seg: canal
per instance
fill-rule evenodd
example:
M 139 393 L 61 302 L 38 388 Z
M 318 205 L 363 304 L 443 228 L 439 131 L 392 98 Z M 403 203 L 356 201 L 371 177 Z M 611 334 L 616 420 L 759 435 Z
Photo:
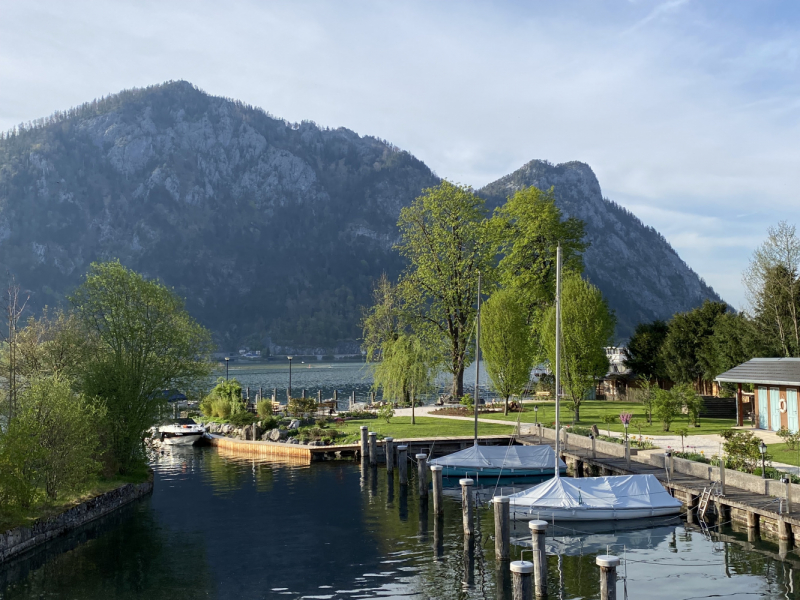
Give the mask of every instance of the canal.
M 0 599 L 212 598 L 241 600 L 255 598 L 380 598 L 509 599 L 507 568 L 497 570 L 493 555 L 493 521 L 491 509 L 481 506 L 478 533 L 473 543 L 465 545 L 456 490 L 445 498 L 445 516 L 438 520 L 418 500 L 415 480 L 407 489 L 388 479 L 384 468 L 362 470 L 358 464 L 344 461 L 298 465 L 225 456 L 213 448 L 170 449 L 154 459 L 155 489 L 153 495 L 34 552 L 0 567 Z M 780 561 L 777 544 L 759 541 L 747 548 L 746 535 L 725 531 L 724 540 L 688 528 L 680 518 L 651 523 L 652 527 L 612 531 L 585 527 L 577 531 L 557 523 L 548 537 L 550 598 L 598 598 L 599 584 L 595 556 L 609 551 L 628 560 L 619 570 L 621 599 L 625 587 L 629 598 L 665 599 L 734 598 L 794 598 L 800 557 L 792 553 Z M 525 523 L 517 523 L 513 535 L 525 539 Z M 515 559 L 524 547 L 514 546 Z

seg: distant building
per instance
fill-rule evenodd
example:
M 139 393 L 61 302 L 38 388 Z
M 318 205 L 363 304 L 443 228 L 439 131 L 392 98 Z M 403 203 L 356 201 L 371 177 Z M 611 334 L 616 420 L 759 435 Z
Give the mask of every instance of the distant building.
M 613 346 L 605 348 L 606 354 L 609 360 L 609 370 L 605 377 L 598 382 L 598 395 L 602 395 L 609 400 L 614 400 L 626 394 L 631 384 L 635 378 L 635 374 L 624 365 L 625 354 L 624 353 L 625 348 Z

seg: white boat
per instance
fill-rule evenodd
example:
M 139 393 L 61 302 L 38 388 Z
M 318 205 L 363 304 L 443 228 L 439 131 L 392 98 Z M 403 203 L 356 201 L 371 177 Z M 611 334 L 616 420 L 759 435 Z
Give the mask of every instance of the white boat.
M 568 478 L 558 477 L 521 492 L 510 495 L 510 511 L 514 518 L 522 520 L 536 519 L 562 521 L 609 521 L 660 517 L 679 514 L 682 503 L 671 496 L 653 474 L 579 478 Z
M 204 428 L 199 425 L 191 418 L 178 418 L 172 424 L 159 427 L 159 438 L 164 444 L 173 445 L 193 445 L 204 436 L 205 432 Z
M 466 449 L 430 461 L 429 465 L 438 465 L 443 467 L 442 476 L 449 477 L 489 476 L 496 477 L 523 477 L 532 476 L 541 477 L 554 475 L 556 460 L 554 451 L 549 445 L 527 446 L 516 445 L 508 446 L 484 446 L 474 445 Z M 564 474 L 567 467 L 563 460 L 559 460 L 559 470 Z

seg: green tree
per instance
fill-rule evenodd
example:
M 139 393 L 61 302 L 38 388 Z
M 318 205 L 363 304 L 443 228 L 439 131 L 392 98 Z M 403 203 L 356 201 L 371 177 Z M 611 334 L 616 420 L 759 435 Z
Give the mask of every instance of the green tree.
M 147 430 L 157 422 L 164 400 L 158 392 L 164 389 L 200 389 L 212 369 L 208 358 L 212 345 L 210 334 L 188 315 L 180 298 L 170 289 L 124 267 L 119 262 L 93 263 L 86 277 L 71 299 L 77 315 L 86 330 L 98 339 L 98 346 L 82 372 L 83 391 L 89 398 L 96 398 L 106 407 L 110 437 L 110 449 L 122 473 L 140 465 L 144 458 L 142 441 Z
M 400 284 L 405 313 L 414 332 L 432 350 L 440 350 L 441 363 L 452 376 L 451 395 L 457 399 L 463 395 L 463 371 L 471 359 L 473 348 L 470 342 L 476 314 L 478 273 L 482 273 L 485 290 L 491 290 L 493 286 L 493 267 L 496 250 L 486 216 L 484 200 L 474 194 L 470 188 L 455 185 L 446 181 L 436 187 L 427 189 L 408 207 L 402 208 L 398 224 L 402 238 L 397 247 L 409 264 L 402 276 Z
M 362 348 L 365 352 L 367 362 L 379 361 L 384 343 L 394 340 L 407 329 L 403 316 L 402 298 L 398 287 L 393 284 L 384 273 L 375 283 L 373 290 L 373 305 L 363 311 L 361 324 L 363 339 Z
M 661 423 L 665 432 L 669 431 L 671 424 L 678 416 L 681 412 L 682 404 L 681 398 L 672 390 L 656 389 L 653 402 L 654 415 Z
M 436 371 L 436 361 L 431 358 L 432 354 L 418 337 L 412 334 L 404 334 L 383 345 L 383 357 L 381 361 L 373 365 L 373 385 L 375 390 L 382 390 L 384 400 L 391 403 L 395 401 L 410 402 L 412 410 L 411 422 L 415 425 L 415 406 L 417 397 L 422 394 L 427 393 L 432 387 Z
M 523 307 L 516 301 L 514 292 L 508 289 L 501 289 L 494 293 L 483 307 L 481 327 L 482 326 L 481 347 L 487 370 L 493 386 L 505 400 L 504 414 L 508 414 L 509 398 L 515 394 L 521 394 L 530 381 L 530 376 L 536 356 L 536 350 L 531 340 L 530 330 L 526 323 L 526 317 Z
M 605 376 L 609 368 L 609 362 L 604 348 L 611 345 L 616 321 L 601 293 L 600 290 L 574 273 L 567 273 L 563 277 L 561 310 L 562 352 L 562 386 L 572 401 L 575 422 L 580 421 L 580 404 L 597 379 Z M 555 365 L 555 305 L 545 313 L 543 328 L 543 338 L 546 355 L 551 365 Z
M 766 357 L 775 356 L 777 348 L 762 338 L 754 320 L 744 313 L 735 314 L 726 312 L 717 318 L 712 335 L 706 339 L 700 350 L 701 362 L 706 368 L 704 375 L 707 380 L 712 380 L 722 373 L 755 357 Z M 735 393 L 735 384 L 722 384 L 725 391 L 731 395 Z
M 663 382 L 667 377 L 666 369 L 663 360 L 661 349 L 668 332 L 668 326 L 666 322 L 660 320 L 656 320 L 650 323 L 638 323 L 624 351 L 625 357 L 624 362 L 625 366 L 639 376 L 645 376 L 656 379 L 656 382 Z

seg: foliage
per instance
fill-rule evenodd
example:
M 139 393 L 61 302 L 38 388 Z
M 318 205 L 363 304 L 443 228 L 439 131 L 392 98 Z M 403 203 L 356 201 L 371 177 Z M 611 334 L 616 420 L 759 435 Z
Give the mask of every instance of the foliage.
M 662 423 L 663 431 L 669 431 L 671 424 L 678 416 L 681 412 L 683 404 L 681 397 L 672 390 L 654 389 L 653 408 L 655 417 Z
M 235 378 L 228 380 L 222 377 L 219 377 L 215 386 L 208 395 L 201 403 L 201 409 L 205 415 L 225 419 L 229 419 L 239 414 L 246 412 L 246 404 L 242 397 L 242 386 Z
M 259 420 L 258 416 L 252 413 L 245 410 L 246 411 L 239 412 L 230 416 L 229 421 L 231 424 L 237 427 L 243 427 L 252 425 L 255 422 Z
M 373 304 L 363 314 L 361 323 L 363 340 L 362 348 L 368 362 L 375 362 L 381 360 L 383 345 L 394 341 L 406 328 L 402 313 L 403 307 L 398 287 L 392 284 L 384 272 L 375 284 L 373 291 Z
M 485 202 L 470 189 L 444 181 L 438 186 L 424 190 L 411 206 L 402 208 L 398 224 L 402 238 L 397 247 L 408 263 L 399 284 L 404 304 L 404 311 L 415 334 L 432 350 L 436 350 L 437 360 L 453 376 L 451 394 L 456 398 L 463 394 L 463 371 L 471 359 L 470 335 L 475 321 L 478 277 L 481 272 L 485 290 L 491 290 L 494 285 L 493 267 L 496 249 L 486 217 Z
M 648 381 L 652 378 L 662 381 L 668 377 L 661 350 L 668 332 L 668 325 L 664 321 L 656 320 L 650 323 L 641 323 L 637 325 L 624 351 L 625 358 L 624 363 L 633 373 Z
M 783 441 L 788 449 L 793 451 L 797 449 L 800 442 L 800 432 L 793 433 L 789 430 L 785 428 L 781 428 L 777 433 L 777 434 Z
M 468 394 L 464 394 L 461 398 L 460 403 L 462 405 L 469 411 L 474 411 L 474 397 Z
M 688 435 L 688 429 L 684 428 L 680 428 L 675 431 L 675 433 L 681 437 L 682 451 L 683 452 L 685 448 L 684 445 L 684 440 Z
M 633 418 L 630 421 L 630 426 L 636 429 L 638 433 L 640 438 L 642 437 L 642 427 L 644 423 L 641 419 Z
M 383 398 L 389 402 L 410 399 L 412 408 L 412 422 L 415 416 L 414 411 L 416 398 L 431 389 L 435 372 L 436 359 L 432 357 L 432 352 L 425 346 L 420 338 L 412 334 L 404 334 L 392 341 L 384 344 L 382 361 L 373 366 L 373 377 L 375 390 L 381 389 L 383 393 Z
M 261 399 L 256 404 L 256 411 L 259 417 L 268 417 L 272 415 L 272 404 L 271 400 L 267 400 Z
M 562 285 L 561 319 L 562 343 L 562 385 L 572 401 L 575 422 L 580 420 L 580 405 L 586 394 L 594 386 L 595 380 L 604 376 L 608 372 L 609 364 L 605 349 L 611 342 L 614 331 L 615 319 L 601 293 L 597 288 L 574 273 L 565 273 Z M 555 308 L 553 305 L 545 314 L 542 336 L 547 357 L 551 365 L 555 365 Z
M 292 398 L 287 405 L 287 410 L 290 415 L 297 417 L 302 417 L 305 415 L 310 415 L 315 413 L 317 409 L 316 398 Z
M 671 391 L 676 397 L 681 404 L 681 410 L 686 409 L 689 424 L 695 427 L 699 426 L 699 414 L 703 407 L 704 402 L 702 398 L 694 389 L 691 384 L 683 383 L 673 387 Z
M 508 414 L 509 397 L 516 394 L 520 396 L 528 384 L 536 356 L 536 349 L 532 343 L 523 308 L 516 300 L 511 289 L 502 289 L 495 292 L 486 303 L 483 309 L 481 325 L 482 329 L 481 347 L 487 371 L 495 389 L 505 399 L 504 414 Z
M 86 361 L 81 373 L 83 390 L 87 397 L 96 399 L 107 411 L 110 449 L 122 473 L 136 467 L 144 460 L 143 440 L 147 430 L 157 422 L 163 402 L 158 392 L 164 389 L 198 389 L 211 371 L 207 357 L 212 347 L 210 334 L 192 319 L 175 293 L 158 282 L 147 280 L 141 275 L 125 268 L 119 262 L 93 263 L 86 277 L 71 299 L 77 316 L 85 329 L 98 340 L 97 348 Z
M 655 391 L 659 387 L 651 381 L 649 375 L 640 375 L 637 379 L 640 387 L 634 391 L 634 396 L 636 400 L 642 403 L 645 407 L 647 423 L 652 425 L 653 406 L 653 402 Z
M 756 469 L 760 470 L 761 460 L 760 445 L 761 439 L 749 431 L 739 431 L 731 429 L 720 434 L 724 439 L 723 448 L 726 458 L 726 463 L 730 468 L 750 473 L 754 473 Z M 772 456 L 768 452 L 764 458 L 766 465 L 771 465 Z
M 611 414 L 604 414 L 602 418 L 603 423 L 607 425 L 611 425 L 617 422 L 617 418 L 615 415 Z M 609 438 L 610 436 L 611 438 L 610 426 L 607 431 L 608 431 Z
M 394 415 L 394 409 L 392 403 L 386 401 L 383 405 L 378 408 L 377 412 L 378 418 L 383 419 L 387 423 L 389 423 Z

